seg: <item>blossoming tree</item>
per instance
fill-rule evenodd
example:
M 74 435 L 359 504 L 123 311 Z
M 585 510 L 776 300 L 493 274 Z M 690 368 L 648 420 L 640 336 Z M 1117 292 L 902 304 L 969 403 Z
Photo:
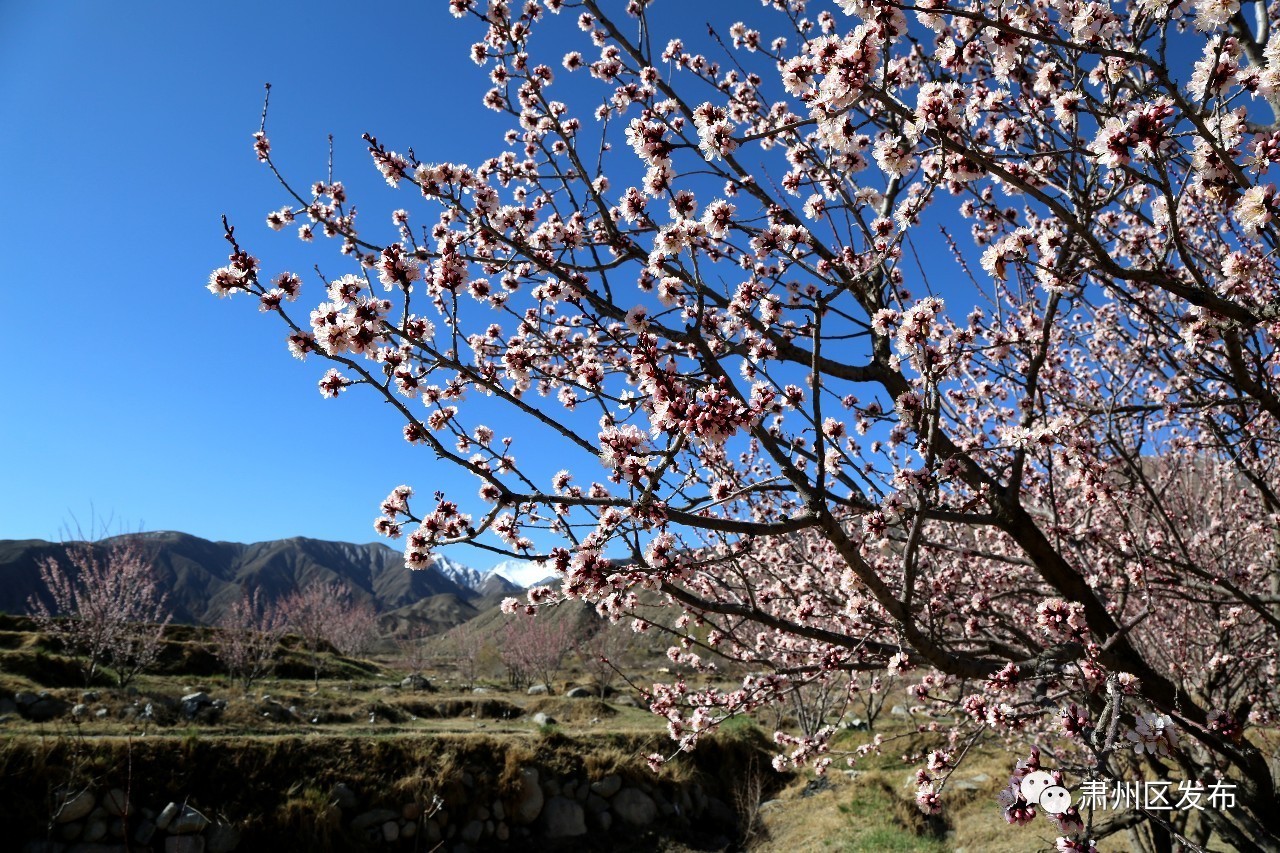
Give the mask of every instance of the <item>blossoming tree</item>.
M 208 281 L 215 295 L 247 294 L 284 321 L 292 354 L 331 362 L 319 389 L 330 398 L 354 389 L 391 403 L 404 417 L 403 438 L 476 478 L 480 501 L 393 491 L 376 528 L 404 540 L 407 565 L 424 567 L 433 548 L 463 542 L 544 561 L 563 583 L 531 592 L 526 608 L 582 597 L 615 621 L 635 613 L 642 587 L 682 612 L 675 660 L 709 670 L 723 657 L 748 662 L 753 673 L 732 689 L 694 689 L 682 681 L 655 687 L 652 706 L 686 749 L 718 721 L 844 673 L 883 672 L 906 678 L 940 741 L 919 769 L 921 808 L 941 810 L 949 777 L 974 743 L 1002 737 L 1036 748 L 1012 776 L 1005 817 L 1018 824 L 1037 817 L 1016 783 L 1040 764 L 1078 780 L 1149 778 L 1236 785 L 1231 807 L 1058 815 L 1061 850 L 1080 849 L 1121 828 L 1154 850 L 1209 842 L 1280 850 L 1273 770 L 1280 589 L 1280 479 L 1277 475 L 1277 201 L 1268 168 L 1280 159 L 1280 36 L 1270 34 L 1278 6 L 1231 0 L 1016 3 L 768 0 L 744 22 L 717 21 L 708 32 L 658 33 L 647 2 L 451 0 L 453 13 L 479 22 L 471 56 L 493 82 L 483 101 L 512 125 L 492 156 L 470 164 L 427 162 L 366 136 L 374 167 L 407 197 L 390 221 L 365 224 L 333 177 L 301 190 L 278 172 L 287 200 L 267 224 L 331 239 L 347 259 L 299 313 L 300 275 L 265 271 L 228 224 L 231 258 Z M 831 725 L 810 734 L 778 732 L 789 762 L 829 763 Z M 274 172 L 265 114 L 253 149 Z M 567 463 L 554 477 L 539 466 L 548 446 Z M 479 415 L 504 409 L 502 429 Z
M 131 534 L 90 541 L 86 537 L 62 545 L 63 555 L 43 558 L 38 565 L 44 594 L 31 596 L 28 606 L 37 625 L 66 648 L 83 656 L 81 667 L 87 686 L 91 685 L 104 665 L 113 669 L 117 685 L 124 688 L 159 659 L 164 632 L 170 620 L 165 594 L 160 591 L 153 558 L 142 539 Z

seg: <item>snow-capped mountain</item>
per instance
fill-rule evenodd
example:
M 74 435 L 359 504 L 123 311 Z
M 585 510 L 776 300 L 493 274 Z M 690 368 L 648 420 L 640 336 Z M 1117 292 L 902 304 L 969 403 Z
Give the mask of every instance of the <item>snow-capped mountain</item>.
M 435 569 L 460 586 L 473 590 L 479 590 L 485 579 L 487 574 L 441 554 L 434 554 L 431 559 Z
M 523 588 L 527 588 L 547 580 L 553 573 L 550 569 L 535 562 L 524 560 L 508 560 L 499 563 L 489 569 L 487 574 L 500 576 Z

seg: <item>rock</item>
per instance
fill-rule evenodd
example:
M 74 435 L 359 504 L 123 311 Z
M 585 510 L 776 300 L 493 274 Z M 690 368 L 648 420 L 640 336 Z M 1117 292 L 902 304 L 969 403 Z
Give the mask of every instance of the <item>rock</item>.
M 127 833 L 128 825 L 125 818 L 117 817 L 111 821 L 109 831 L 113 838 L 118 838 L 123 839 Z
M 608 832 L 612 825 L 613 821 L 613 816 L 607 809 L 602 811 L 588 813 L 588 819 L 594 829 L 604 832 Z
M 260 715 L 278 723 L 296 722 L 297 716 L 288 708 L 287 708 L 277 701 L 268 699 L 262 702 L 257 708 Z
M 843 727 L 848 730 L 859 731 L 865 731 L 869 729 L 867 721 L 860 718 L 850 718 L 844 722 Z
M 893 705 L 890 712 L 894 716 L 907 716 L 908 712 L 906 707 L 901 705 Z
M 501 801 L 496 799 L 493 803 L 490 811 L 494 819 L 498 821 L 502 821 L 505 820 L 505 810 Z
M 528 695 L 545 695 L 549 694 L 549 687 L 545 684 L 538 683 L 530 686 L 526 691 Z
M 588 814 L 598 814 L 608 810 L 608 801 L 597 795 L 591 793 L 586 800 L 585 805 Z
M 352 829 L 358 832 L 374 827 L 380 826 L 389 821 L 396 821 L 399 817 L 398 813 L 388 809 L 375 809 L 365 812 L 354 818 L 351 823 Z
M 400 827 L 400 837 L 406 839 L 412 838 L 416 835 L 417 829 L 417 824 L 414 822 L 404 822 Z
M 806 798 L 814 796 L 817 794 L 832 788 L 832 784 L 828 776 L 824 775 L 810 780 L 801 792 L 800 796 Z
M 705 815 L 708 820 L 725 826 L 735 826 L 737 822 L 737 816 L 732 809 L 722 800 L 713 796 L 707 796 Z
M 79 838 L 82 833 L 84 825 L 82 821 L 74 821 L 60 825 L 60 834 L 65 841 L 73 841 Z
M 491 692 L 488 688 L 479 687 L 475 687 L 471 690 L 473 694 L 487 694 Z
M 210 823 L 209 819 L 192 807 L 184 805 L 179 813 L 170 823 L 167 831 L 172 834 L 182 835 L 187 834 L 197 834 L 203 831 Z
M 139 824 L 134 834 L 134 840 L 141 845 L 149 844 L 157 830 L 156 824 L 152 821 L 144 818 Z
M 400 683 L 400 688 L 405 689 L 418 691 L 423 690 L 429 690 L 431 686 L 427 678 L 417 673 L 413 673 L 403 679 Z
M 106 822 L 102 820 L 90 820 L 86 825 L 82 836 L 82 840 L 90 843 L 99 841 L 107 836 L 108 826 Z
M 400 836 L 400 827 L 398 821 L 394 820 L 389 820 L 382 824 L 381 829 L 382 838 L 385 842 L 390 843 L 397 841 Z
M 200 710 L 207 706 L 212 705 L 212 700 L 206 692 L 195 692 L 183 696 L 180 701 L 181 712 L 186 718 L 191 719 L 195 717 Z
M 620 820 L 632 826 L 640 827 L 647 826 L 653 822 L 657 815 L 657 806 L 653 799 L 641 791 L 635 788 L 626 788 L 621 790 L 612 798 L 610 805 L 612 810 Z
M 71 703 L 50 695 L 46 690 L 36 694 L 25 692 L 18 692 L 13 699 L 17 706 L 18 713 L 27 719 L 36 722 L 45 722 L 64 715 L 72 708 Z
M 482 836 L 484 829 L 484 825 L 482 821 L 478 820 L 473 820 L 464 826 L 460 834 L 463 841 L 470 845 L 476 844 Z
M 96 691 L 84 691 L 81 695 L 81 700 L 86 703 L 97 702 L 100 698 L 100 694 Z
M 111 788 L 103 798 L 102 805 L 108 814 L 118 817 L 126 815 L 130 812 L 128 797 L 124 790 L 117 788 Z
M 784 804 L 781 800 L 775 799 L 760 802 L 758 809 L 759 813 L 764 814 L 770 813 L 782 809 Z
M 568 690 L 565 694 L 566 698 L 576 699 L 591 698 L 596 695 L 594 692 L 587 688 L 579 686 Z
M 520 824 L 530 824 L 537 819 L 544 805 L 544 799 L 536 768 L 525 767 L 519 770 L 519 777 L 516 793 L 510 802 L 508 811 L 513 822 Z
M 166 831 L 174 819 L 180 814 L 182 807 L 178 803 L 170 802 L 155 819 L 156 826 L 159 830 Z
M 401 810 L 401 819 L 412 822 L 418 820 L 422 813 L 422 809 L 421 804 L 416 803 L 408 803 L 403 806 Z
M 628 707 L 638 708 L 641 707 L 641 703 L 633 697 L 627 694 L 623 694 L 616 697 L 612 700 L 613 704 Z
M 79 792 L 66 794 L 61 806 L 56 811 L 54 817 L 55 823 L 64 824 L 79 820 L 85 817 L 93 810 L 95 803 L 95 798 L 91 791 L 84 790 Z
M 80 719 L 87 716 L 90 710 L 89 706 L 83 703 L 77 703 L 72 707 L 71 712 L 72 716 L 77 719 Z
M 586 834 L 585 816 L 582 806 L 576 802 L 557 795 L 546 802 L 541 818 L 543 833 L 547 838 L 557 838 L 574 837 Z
M 357 806 L 358 802 L 357 794 L 344 782 L 338 782 L 332 788 L 330 794 L 330 798 L 340 809 L 347 810 L 352 810 Z
M 554 725 L 557 723 L 556 719 L 543 712 L 536 712 L 531 719 L 535 725 L 542 726 Z
M 622 783 L 621 778 L 616 774 L 609 774 L 601 779 L 591 783 L 590 789 L 592 793 L 606 799 L 613 797 L 620 790 Z
M 230 823 L 218 822 L 212 825 L 205 834 L 206 846 L 206 853 L 230 853 L 237 848 L 240 842 L 240 831 Z
M 101 707 L 94 712 L 94 716 L 98 719 L 104 719 L 109 716 L 109 710 L 105 707 Z
M 165 840 L 165 853 L 205 853 L 206 840 L 200 835 L 170 835 Z

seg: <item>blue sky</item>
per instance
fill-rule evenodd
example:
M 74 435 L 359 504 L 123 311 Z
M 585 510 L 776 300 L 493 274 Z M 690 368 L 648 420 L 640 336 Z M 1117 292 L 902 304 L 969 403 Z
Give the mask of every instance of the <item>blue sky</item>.
M 0 314 L 9 320 L 9 364 L 0 405 L 0 538 L 56 538 L 72 518 L 109 517 L 128 529 L 180 530 L 211 539 L 257 541 L 297 535 L 370 542 L 378 505 L 393 487 L 406 482 L 426 494 L 441 488 L 467 500 L 476 486 L 400 439 L 401 421 L 369 395 L 348 394 L 336 401 L 322 400 L 314 384 L 326 365 L 289 358 L 280 321 L 247 305 L 217 301 L 204 288 L 210 270 L 226 262 L 219 218 L 225 212 L 267 270 L 347 272 L 333 246 L 321 241 L 309 251 L 294 238 L 267 230 L 263 217 L 287 199 L 250 150 L 266 80 L 273 84 L 268 130 L 277 162 L 301 187 L 324 177 L 328 134 L 335 136 L 336 172 L 364 213 L 364 227 L 385 228 L 391 210 L 414 202 L 386 186 L 371 164 L 359 135 L 368 131 L 398 151 L 411 146 L 426 160 L 472 162 L 499 150 L 506 125 L 478 102 L 490 83 L 467 55 L 481 29 L 450 17 L 445 0 L 399 0 L 371 6 L 328 0 L 310 2 L 128 3 L 54 0 L 38 3 L 0 3 L 0 180 L 10 198 L 0 209 L 0 240 L 8 264 L 0 281 Z M 702 20 L 760 13 L 757 5 L 724 0 L 700 6 L 699 26 L 679 33 L 697 38 Z M 466 549 L 451 555 L 481 568 L 494 562 L 493 556 Z M 677 3 L 655 6 L 657 16 L 682 24 L 685 7 Z
M 10 197 L 0 209 L 0 237 L 8 263 L 0 287 L 0 310 L 10 328 L 6 377 L 0 409 L 0 538 L 56 537 L 72 514 L 86 521 L 91 508 L 132 528 L 181 530 L 212 539 L 251 541 L 298 535 L 369 542 L 378 505 L 392 487 L 407 481 L 427 491 L 449 486 L 448 473 L 398 439 L 399 424 L 369 398 L 322 401 L 314 386 L 318 365 L 296 362 L 284 349 L 281 325 L 247 305 L 221 304 L 203 288 L 210 270 L 226 261 L 218 217 L 227 212 L 259 255 L 280 266 L 302 251 L 297 241 L 267 231 L 262 216 L 284 202 L 280 189 L 251 154 L 265 80 L 274 84 L 270 134 L 280 161 L 304 183 L 323 176 L 328 133 L 334 133 L 339 174 L 380 215 L 401 203 L 374 172 L 359 137 L 366 131 L 442 160 L 474 157 L 478 138 L 494 139 L 496 124 L 477 103 L 488 81 L 465 55 L 477 28 L 451 19 L 443 2 L 387 2 L 372 8 L 344 2 L 99 3 L 95 2 L 0 3 L 0 179 Z M 326 245 L 304 265 L 339 257 Z

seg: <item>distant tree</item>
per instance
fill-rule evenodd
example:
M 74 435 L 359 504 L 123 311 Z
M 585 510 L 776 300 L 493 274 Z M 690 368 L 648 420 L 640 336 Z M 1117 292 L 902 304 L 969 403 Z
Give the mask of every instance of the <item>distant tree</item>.
M 371 602 L 355 600 L 348 591 L 331 624 L 328 638 L 332 645 L 342 654 L 348 656 L 364 656 L 370 653 L 379 637 L 378 614 Z
M 426 667 L 428 659 L 427 642 L 428 632 L 422 625 L 410 624 L 403 636 L 395 637 L 395 644 L 398 651 L 403 665 L 411 675 L 419 675 Z
M 343 654 L 355 654 L 365 652 L 377 635 L 376 613 L 368 603 L 354 601 L 349 587 L 335 582 L 328 582 L 308 586 L 298 590 L 281 600 L 279 606 L 288 630 L 299 635 L 311 659 L 314 681 L 317 687 L 320 673 L 320 654 L 327 647 L 331 647 Z
M 214 634 L 216 654 L 234 678 L 240 681 L 246 689 L 272 669 L 281 639 L 286 629 L 284 615 L 280 607 L 267 601 L 258 590 L 245 592 L 220 619 Z
M 553 620 L 548 612 L 534 615 L 518 614 L 506 623 L 504 642 L 499 654 L 507 669 L 509 682 L 518 689 L 535 680 L 546 684 L 550 687 L 573 645 L 574 634 L 567 620 Z
M 576 646 L 576 652 L 586 670 L 592 675 L 601 698 L 605 697 L 610 686 L 623 667 L 627 665 L 627 659 L 636 643 L 634 632 L 624 627 L 612 627 L 606 625 L 583 639 Z
M 88 686 L 104 665 L 113 669 L 118 686 L 124 687 L 158 658 L 164 630 L 170 619 L 164 594 L 160 592 L 151 561 L 137 537 L 127 536 L 101 542 L 76 541 L 64 545 L 64 558 L 50 557 L 42 560 L 38 569 L 51 603 L 36 595 L 29 598 L 29 609 L 40 628 L 83 657 L 82 670 Z
M 448 651 L 452 657 L 464 689 L 470 689 L 474 687 L 482 665 L 485 649 L 487 644 L 485 636 L 476 627 L 469 623 L 463 623 L 449 632 Z

